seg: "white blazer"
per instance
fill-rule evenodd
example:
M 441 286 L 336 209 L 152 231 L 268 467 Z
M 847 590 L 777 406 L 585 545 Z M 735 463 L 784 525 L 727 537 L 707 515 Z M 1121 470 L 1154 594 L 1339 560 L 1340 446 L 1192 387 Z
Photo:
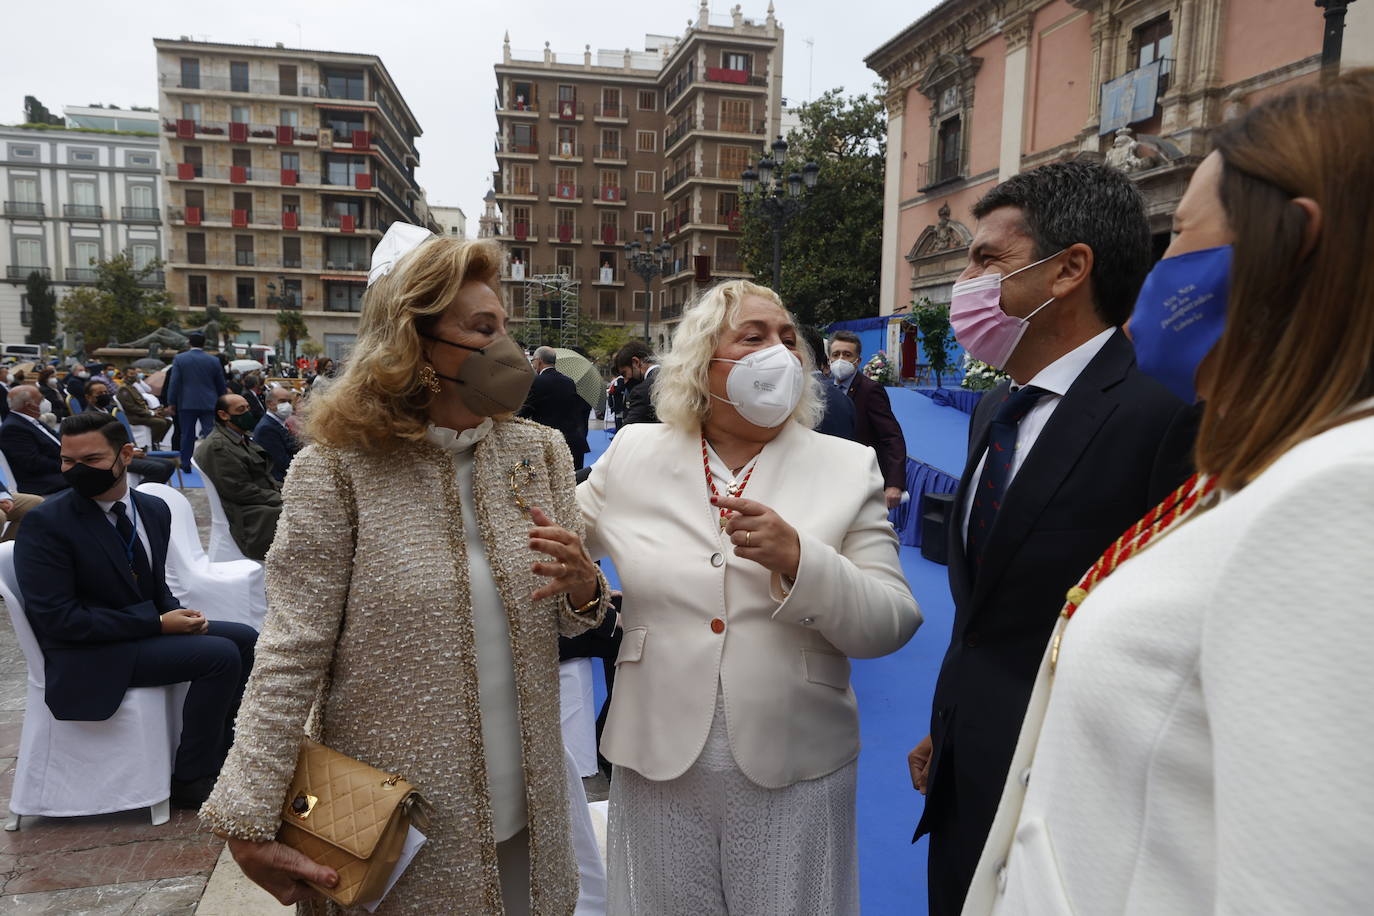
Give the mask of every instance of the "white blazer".
M 1322 434 L 1290 450 L 1251 484 L 1152 544 L 1100 584 L 1066 626 L 1057 670 L 1051 681 L 1045 657 L 996 818 L 966 901 L 964 914 L 1339 914 L 1368 912 L 1374 896 L 1374 806 L 1368 775 L 1374 771 L 1374 589 L 1374 419 L 1363 419 Z
M 879 470 L 872 449 L 788 423 L 760 454 L 744 496 L 769 506 L 800 532 L 801 558 L 797 580 L 786 597 L 779 578 L 754 561 L 737 558 L 709 500 L 699 431 L 636 423 L 621 430 L 578 491 L 591 553 L 613 558 L 623 586 L 623 642 L 617 662 L 616 685 L 601 748 L 607 759 L 653 780 L 671 780 L 683 774 L 698 758 L 710 729 L 719 688 L 723 693 L 730 743 L 741 772 L 757 784 L 772 789 L 829 774 L 857 757 L 859 728 L 848 657 L 877 657 L 897 650 L 911 638 L 922 618 L 900 568 L 897 538 L 887 520 Z

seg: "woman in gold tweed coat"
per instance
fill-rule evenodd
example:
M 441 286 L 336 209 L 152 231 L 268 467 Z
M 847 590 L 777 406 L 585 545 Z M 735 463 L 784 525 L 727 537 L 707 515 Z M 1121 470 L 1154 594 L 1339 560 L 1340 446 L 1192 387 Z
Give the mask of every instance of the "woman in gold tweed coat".
M 426 843 L 378 910 L 378 914 L 572 914 L 577 896 L 559 712 L 557 638 L 600 622 L 610 592 L 582 546 L 570 453 L 558 431 L 513 417 L 533 378 L 523 353 L 507 334 L 505 312 L 495 291 L 501 254 L 493 244 L 434 237 L 416 227 L 394 225 L 377 249 L 356 347 L 342 377 L 318 395 L 306 416 L 311 444 L 295 458 L 284 488 L 285 507 L 267 563 L 269 611 L 236 727 L 236 742 L 200 817 L 224 837 L 245 873 L 284 903 L 299 902 L 304 913 L 334 912 L 301 879 L 330 886 L 335 874 L 274 840 L 308 714 L 321 686 L 328 683 L 318 739 L 335 750 L 407 779 L 434 805 Z

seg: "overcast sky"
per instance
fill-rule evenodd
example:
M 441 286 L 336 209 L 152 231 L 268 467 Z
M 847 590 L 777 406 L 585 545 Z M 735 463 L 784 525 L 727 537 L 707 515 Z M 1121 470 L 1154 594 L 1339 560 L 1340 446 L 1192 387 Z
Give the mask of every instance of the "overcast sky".
M 239 0 L 232 4 L 155 0 L 115 5 L 106 0 L 7 0 L 2 16 L 8 38 L 0 58 L 0 123 L 20 123 L 24 95 L 34 95 L 57 114 L 64 105 L 104 104 L 157 106 L 153 37 L 189 36 L 208 40 L 370 53 L 380 56 L 421 124 L 419 179 L 432 205 L 462 206 L 473 233 L 495 161 L 491 139 L 495 131 L 493 66 L 501 57 L 503 32 L 510 30 L 513 49 L 542 49 L 545 41 L 580 62 L 583 47 L 642 50 L 645 32 L 680 35 L 697 12 L 697 0 L 626 2 L 622 0 L 521 0 L 495 3 L 443 0 Z M 785 29 L 784 93 L 792 105 L 840 85 L 850 93 L 869 92 L 878 77 L 865 67 L 862 58 L 931 8 L 936 0 L 870 0 L 853 5 L 833 0 L 775 0 L 777 17 Z M 743 5 L 744 16 L 763 20 L 768 0 L 750 0 Z M 711 6 L 712 16 L 727 17 L 732 3 L 717 1 Z

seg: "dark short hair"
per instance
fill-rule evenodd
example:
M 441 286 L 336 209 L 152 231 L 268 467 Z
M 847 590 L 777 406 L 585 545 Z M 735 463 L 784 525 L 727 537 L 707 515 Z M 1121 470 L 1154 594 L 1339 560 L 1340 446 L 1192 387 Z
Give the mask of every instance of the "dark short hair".
M 93 412 L 83 412 L 64 418 L 59 428 L 60 436 L 74 436 L 94 432 L 100 432 L 116 453 L 131 441 L 127 431 L 119 420 L 105 413 Z
M 229 399 L 234 396 L 232 393 L 227 393 L 219 396 L 215 404 L 215 408 L 216 412 L 223 411 L 228 414 L 230 405 Z
M 651 362 L 651 351 L 645 342 L 638 340 L 633 340 L 624 345 L 616 354 L 614 368 L 618 370 L 626 366 L 632 365 L 632 360 L 637 358 L 642 362 Z
M 204 334 L 199 332 L 193 332 L 187 335 L 187 339 L 190 347 L 202 347 L 205 343 L 206 339 Z
M 832 333 L 830 340 L 832 344 L 836 340 L 850 343 L 854 345 L 856 356 L 862 356 L 862 341 L 856 333 L 846 330 L 838 330 Z
M 1129 320 L 1138 294 L 1152 261 L 1149 229 L 1142 195 L 1125 173 L 1101 163 L 1077 160 L 1048 164 L 1017 175 L 996 186 L 974 205 L 972 213 L 979 220 L 998 208 L 1013 207 L 1020 211 L 1037 260 L 1051 256 L 1074 244 L 1083 243 L 1093 250 L 1094 262 L 1090 278 L 1093 303 L 1098 317 L 1108 326 L 1122 326 Z

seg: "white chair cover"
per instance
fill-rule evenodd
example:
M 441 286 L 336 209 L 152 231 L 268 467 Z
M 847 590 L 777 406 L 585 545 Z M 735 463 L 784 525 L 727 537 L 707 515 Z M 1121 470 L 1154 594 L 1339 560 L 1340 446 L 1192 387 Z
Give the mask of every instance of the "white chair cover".
M 193 510 L 187 498 L 178 490 L 167 485 L 149 482 L 138 487 L 139 492 L 157 497 L 167 504 L 172 514 L 171 532 L 166 567 L 166 578 L 170 590 L 186 607 L 202 611 L 209 619 L 243 623 L 261 631 L 267 608 L 264 567 L 259 563 L 248 559 L 213 562 L 202 548 Z
M 560 663 L 560 688 L 562 732 L 565 746 L 573 758 L 579 777 L 593 776 L 598 770 L 595 729 L 596 712 L 594 698 L 592 660 L 587 658 L 567 660 Z
M 132 434 L 135 446 L 144 450 L 153 450 L 151 438 L 151 429 L 147 426 L 131 424 L 129 428 Z
M 601 842 L 599 844 L 592 811 L 589 806 L 582 780 L 577 774 L 573 754 L 565 747 L 565 766 L 568 778 L 568 791 L 574 852 L 579 874 L 580 886 L 574 916 L 605 916 L 607 909 L 607 883 L 604 848 L 604 818 Z
M 212 482 L 193 458 L 191 464 L 193 468 L 202 480 L 211 511 L 211 527 L 208 552 L 210 559 L 215 562 L 247 559 L 233 539 L 220 499 Z
M 3 482 L 5 486 L 12 494 L 17 492 L 17 480 L 4 453 L 0 450 L 0 472 L 3 472 L 4 481 Z
M 181 712 L 187 684 L 129 689 L 113 717 L 101 722 L 58 721 L 45 704 L 44 657 L 23 608 L 14 567 L 14 543 L 0 544 L 0 587 L 28 669 L 26 707 L 6 830 L 18 829 L 20 814 L 59 817 L 91 815 L 151 807 L 154 825 L 167 822 L 172 764 L 180 734 Z

